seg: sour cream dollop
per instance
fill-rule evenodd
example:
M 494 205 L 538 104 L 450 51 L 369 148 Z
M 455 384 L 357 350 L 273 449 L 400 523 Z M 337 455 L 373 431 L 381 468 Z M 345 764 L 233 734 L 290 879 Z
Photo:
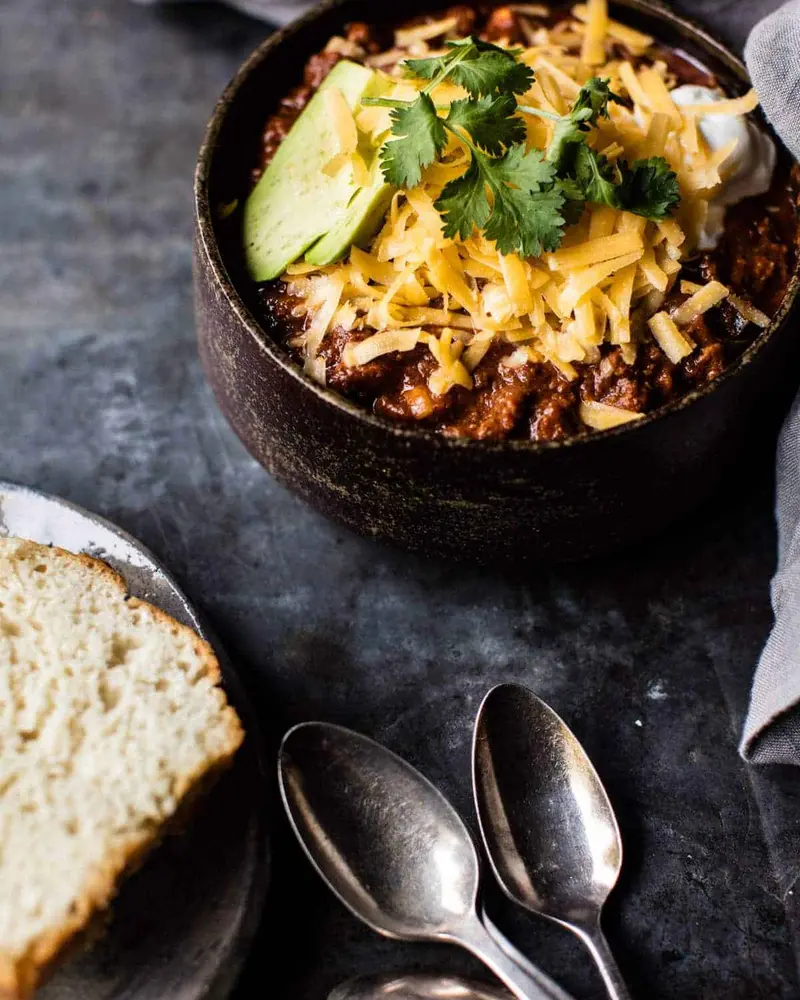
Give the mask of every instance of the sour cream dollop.
M 697 237 L 697 249 L 708 250 L 715 248 L 723 231 L 726 208 L 750 197 L 762 194 L 769 189 L 776 162 L 776 149 L 769 137 L 744 116 L 726 115 L 706 115 L 698 118 L 698 128 L 712 152 L 719 150 L 733 139 L 737 140 L 736 147 L 721 166 L 722 184 L 709 204 L 707 217 Z M 682 85 L 671 91 L 672 100 L 679 106 L 703 104 L 724 100 L 726 96 L 722 91 L 697 85 Z

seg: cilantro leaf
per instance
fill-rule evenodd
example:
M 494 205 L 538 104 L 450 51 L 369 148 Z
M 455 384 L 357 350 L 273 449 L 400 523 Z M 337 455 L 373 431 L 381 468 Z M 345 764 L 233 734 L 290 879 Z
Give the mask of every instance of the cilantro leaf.
M 564 218 L 560 213 L 565 197 L 551 185 L 554 174 L 552 165 L 543 159 L 540 152 L 534 149 L 526 152 L 523 146 L 514 146 L 493 163 L 490 184 L 494 198 L 491 214 L 485 226 L 485 238 L 495 241 L 499 251 L 504 254 L 516 252 L 525 257 L 541 255 L 543 250 L 557 250 L 563 237 Z M 549 184 L 548 189 L 542 189 L 542 184 Z
M 547 149 L 547 159 L 557 165 L 558 169 L 562 169 L 571 156 L 570 146 L 585 143 L 585 130 L 580 121 L 576 121 L 569 116 L 562 116 L 555 124 L 553 135 Z
M 622 207 L 629 211 L 652 220 L 665 219 L 680 200 L 680 192 L 676 174 L 662 156 L 635 161 L 629 169 L 623 167 L 622 178 L 619 188 L 619 200 Z
M 529 67 L 516 60 L 521 49 L 506 49 L 470 36 L 462 40 L 446 42 L 448 52 L 442 56 L 420 59 L 411 59 L 404 62 L 406 75 L 438 82 L 446 79 L 465 88 L 471 96 L 476 97 L 494 93 L 504 93 L 513 94 L 526 92 L 533 83 L 533 72 Z
M 436 159 L 447 143 L 447 133 L 431 99 L 427 94 L 423 93 L 413 102 L 394 108 L 391 114 L 392 134 L 397 137 L 386 142 L 381 153 L 381 163 L 382 171 L 387 182 L 398 187 L 413 188 L 420 182 L 422 170 Z
M 582 215 L 585 203 L 585 195 L 583 190 L 576 180 L 570 177 L 562 177 L 555 179 L 554 188 L 564 196 L 564 203 L 561 213 L 564 217 L 566 225 L 576 224 Z
M 533 73 L 529 67 L 508 57 L 503 49 L 503 55 L 496 53 L 482 53 L 478 60 L 462 62 L 456 65 L 448 75 L 451 82 L 464 87 L 472 97 L 495 92 L 500 93 L 520 94 L 526 92 L 533 83 Z
M 583 191 L 585 200 L 596 203 L 605 204 L 615 207 L 620 207 L 619 190 L 615 180 L 615 171 L 607 159 L 586 144 L 583 144 L 575 149 L 574 173 L 575 181 Z
M 444 235 L 450 238 L 468 239 L 471 235 L 474 228 L 483 229 L 489 217 L 491 210 L 487 195 L 485 176 L 477 158 L 473 157 L 465 173 L 448 183 L 444 188 L 434 207 L 442 214 Z
M 494 207 L 484 231 L 487 239 L 495 240 L 498 251 L 504 254 L 517 253 L 523 257 L 535 257 L 546 251 L 555 251 L 561 245 L 565 220 L 560 212 L 564 203 L 562 195 L 554 189 L 533 193 L 505 186 L 502 196 L 496 196 Z
M 498 155 L 507 147 L 525 141 L 526 133 L 524 122 L 515 113 L 517 105 L 513 95 L 502 94 L 454 101 L 445 120 L 448 126 L 460 128 L 467 132 L 478 147 L 493 155 Z
M 585 142 L 585 135 L 600 117 L 608 117 L 608 104 L 610 100 L 624 105 L 624 101 L 610 90 L 608 78 L 591 77 L 580 89 L 572 108 L 568 114 L 557 119 L 552 138 L 548 147 L 547 158 L 558 165 L 560 169 L 565 169 L 574 151 L 569 147 Z
M 628 211 L 652 220 L 662 219 L 668 216 L 680 199 L 680 192 L 676 174 L 662 157 L 636 161 L 630 169 L 623 161 L 613 166 L 600 154 L 585 144 L 576 148 L 573 166 L 574 172 L 574 182 L 582 191 L 586 201 L 603 204 Z
M 595 125 L 599 117 L 609 117 L 608 106 L 609 101 L 625 105 L 625 101 L 609 89 L 609 78 L 592 77 L 581 87 L 570 113 L 573 116 Z
M 492 161 L 492 177 L 521 189 L 531 191 L 537 191 L 554 180 L 555 172 L 552 164 L 545 160 L 540 150 L 532 149 L 526 152 L 525 146 L 517 145 L 507 151 L 504 156 Z
M 563 194 L 553 185 L 554 170 L 537 149 L 526 152 L 523 145 L 513 145 L 501 157 L 491 158 L 475 148 L 469 166 L 463 175 L 447 184 L 434 206 L 443 214 L 445 236 L 467 238 L 476 226 L 484 231 L 486 238 L 495 241 L 499 251 L 504 254 L 516 252 L 524 256 L 537 256 L 544 250 L 556 249 L 562 240 L 564 219 L 560 212 L 565 200 Z M 490 205 L 489 191 L 493 197 Z

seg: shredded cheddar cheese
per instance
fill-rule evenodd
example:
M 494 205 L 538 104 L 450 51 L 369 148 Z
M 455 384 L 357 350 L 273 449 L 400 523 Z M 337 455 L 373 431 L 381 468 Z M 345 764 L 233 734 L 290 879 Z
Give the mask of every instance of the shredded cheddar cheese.
M 329 87 L 323 91 L 323 99 L 332 130 L 337 141 L 339 153 L 351 153 L 355 151 L 358 139 L 356 125 L 352 111 L 340 89 L 336 87 Z
M 395 33 L 395 40 L 396 46 L 402 49 L 407 48 L 417 42 L 423 42 L 443 36 L 456 27 L 457 21 L 456 16 L 447 18 L 402 29 L 398 29 Z
M 648 320 L 648 325 L 655 338 L 671 362 L 676 363 L 693 351 L 693 343 L 679 331 L 673 319 L 665 312 L 658 312 Z
M 733 293 L 729 293 L 728 298 L 730 302 L 736 309 L 744 319 L 762 328 L 768 327 L 770 323 L 770 318 L 763 312 Z
M 652 37 L 613 20 L 609 19 L 607 23 L 607 32 L 610 37 L 622 43 L 635 55 L 643 55 L 653 43 Z M 587 4 L 578 4 L 572 8 L 573 15 L 580 21 L 585 23 L 589 18 L 589 8 Z
M 596 430 L 604 430 L 616 427 L 642 418 L 644 414 L 598 402 L 586 401 L 580 404 L 579 410 L 582 421 L 588 426 Z
M 673 311 L 671 315 L 674 322 L 679 325 L 687 325 L 711 308 L 719 304 L 729 293 L 727 287 L 717 281 L 711 281 L 706 285 L 699 288 L 685 301 Z
M 655 343 L 674 364 L 691 354 L 696 347 L 686 330 L 698 318 L 727 298 L 745 319 L 763 327 L 770 319 L 715 280 L 703 285 L 682 281 L 679 289 L 688 298 L 670 309 L 663 303 L 678 281 L 683 261 L 692 256 L 714 192 L 733 147 L 710 153 L 697 126 L 700 115 L 745 114 L 758 104 L 754 93 L 706 105 L 678 106 L 669 93 L 675 82 L 663 62 L 645 60 L 653 38 L 608 18 L 607 0 L 590 0 L 573 8 L 572 17 L 546 29 L 525 21 L 526 46 L 519 58 L 535 71 L 535 82 L 519 102 L 554 116 L 568 112 L 582 84 L 592 75 L 609 78 L 611 90 L 629 100 L 631 107 L 609 103 L 609 117 L 600 120 L 592 141 L 608 160 L 664 157 L 678 176 L 682 199 L 675 216 L 657 222 L 602 204 L 586 204 L 581 219 L 567 229 L 561 248 L 536 260 L 501 254 L 477 229 L 466 239 L 446 239 L 435 203 L 447 182 L 463 173 L 469 157 L 463 143 L 450 133 L 443 155 L 426 169 L 417 188 L 396 191 L 382 228 L 368 247 L 352 247 L 346 260 L 320 268 L 298 261 L 282 277 L 306 321 L 301 339 L 308 374 L 324 382 L 325 367 L 319 352 L 328 331 L 338 325 L 361 332 L 361 339 L 347 345 L 341 361 L 354 368 L 394 352 L 427 351 L 435 363 L 427 388 L 433 397 L 473 386 L 473 374 L 495 343 L 507 344 L 502 364 L 512 369 L 531 363 L 551 362 L 568 381 L 578 378 L 576 365 L 599 362 L 601 345 L 616 345 L 627 365 L 633 363 L 642 342 Z M 358 179 L 368 170 L 358 151 L 362 136 L 374 144 L 383 140 L 390 126 L 389 109 L 369 106 L 351 111 L 340 92 L 330 87 L 324 97 L 338 148 L 325 171 L 351 170 Z M 412 100 L 425 83 L 405 78 L 396 63 L 405 58 L 438 51 L 457 26 L 453 17 L 396 31 L 395 48 L 367 59 L 368 65 L 387 68 L 391 97 Z M 637 420 L 642 414 L 597 402 L 582 402 L 579 415 L 588 428 L 603 430 Z M 552 121 L 525 115 L 528 143 L 544 149 L 552 136 Z M 432 99 L 442 111 L 466 92 L 445 82 L 433 88 Z M 511 6 L 521 18 L 543 16 L 547 9 L 536 3 Z M 618 59 L 613 43 L 623 44 L 638 63 Z
M 345 363 L 351 366 L 358 366 L 366 364 L 378 357 L 390 352 L 399 351 L 403 352 L 411 350 L 416 346 L 423 331 L 417 327 L 408 329 L 386 331 L 372 335 L 364 340 L 354 344 L 350 344 L 345 348 L 344 357 Z
M 642 235 L 632 229 L 611 235 L 590 239 L 575 246 L 557 251 L 547 257 L 549 266 L 554 270 L 569 271 L 602 263 L 627 254 L 643 251 Z
M 605 48 L 605 41 L 608 30 L 608 19 L 607 0 L 588 0 L 586 7 L 586 16 L 583 41 L 581 51 L 581 59 L 588 66 L 597 66 L 606 63 Z
M 756 109 L 759 103 L 756 91 L 752 89 L 743 96 L 704 104 L 686 105 L 680 109 L 683 115 L 697 116 L 720 115 L 744 115 Z

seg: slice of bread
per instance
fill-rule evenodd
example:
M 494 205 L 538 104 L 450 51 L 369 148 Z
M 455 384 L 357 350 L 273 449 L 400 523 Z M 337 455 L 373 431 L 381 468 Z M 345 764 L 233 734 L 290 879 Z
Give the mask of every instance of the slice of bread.
M 101 561 L 19 539 L 0 538 L 0 1000 L 19 1000 L 30 995 L 56 959 L 112 899 L 121 876 L 153 846 L 183 800 L 231 760 L 243 738 L 242 726 L 220 687 L 219 665 L 208 643 L 155 607 L 128 596 L 124 580 Z

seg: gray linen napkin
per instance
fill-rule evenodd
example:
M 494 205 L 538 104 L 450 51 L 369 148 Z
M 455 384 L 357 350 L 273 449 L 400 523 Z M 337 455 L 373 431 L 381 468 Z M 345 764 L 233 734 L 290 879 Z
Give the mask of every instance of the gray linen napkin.
M 252 16 L 266 21 L 274 25 L 283 25 L 299 16 L 313 4 L 314 0 L 226 0 L 228 5 L 236 8 Z M 136 2 L 148 5 L 153 5 L 167 3 L 180 3 L 193 2 L 193 0 L 136 0 Z
M 771 589 L 775 621 L 757 668 L 752 688 L 750 704 L 742 735 L 741 750 L 743 756 L 753 764 L 784 763 L 800 764 L 800 714 L 797 710 L 800 700 L 800 396 L 797 397 L 779 438 L 777 461 L 777 482 L 778 566 Z
M 752 763 L 800 763 L 800 584 L 800 399 L 798 395 L 783 428 L 778 445 L 776 513 L 778 529 L 778 564 L 771 590 L 775 622 L 756 670 L 740 748 L 742 755 Z M 745 50 L 747 65 L 767 117 L 792 153 L 800 158 L 800 0 L 793 0 L 756 25 L 750 35 Z
M 763 111 L 792 154 L 800 159 L 800 0 L 792 0 L 755 25 L 745 47 L 745 57 L 750 75 L 760 98 Z
M 781 433 L 777 462 L 777 516 L 779 536 L 778 568 L 772 584 L 772 601 L 776 621 L 756 669 L 740 750 L 745 759 L 753 763 L 800 763 L 800 399 L 799 395 Z M 755 24 L 745 47 L 746 62 L 766 115 L 791 152 L 800 159 L 800 0 L 793 0 Z M 728 37 L 735 43 L 760 14 L 774 7 L 770 0 L 756 0 L 745 6 L 734 0 L 705 0 L 692 4 L 689 13 L 706 14 L 710 23 L 725 24 Z M 307 0 L 228 0 L 231 5 L 275 24 L 284 24 L 311 5 Z M 137 0 L 142 3 L 162 3 L 166 0 Z M 686 1 L 676 5 L 687 10 Z

